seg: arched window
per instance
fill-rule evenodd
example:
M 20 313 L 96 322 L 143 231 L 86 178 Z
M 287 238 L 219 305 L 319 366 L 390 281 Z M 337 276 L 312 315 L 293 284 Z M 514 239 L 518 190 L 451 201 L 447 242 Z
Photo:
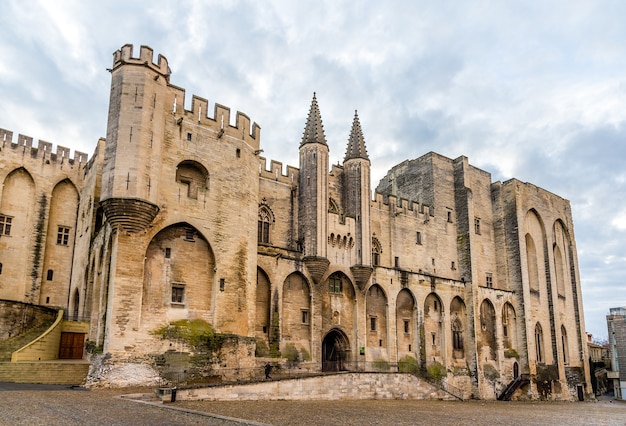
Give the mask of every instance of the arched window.
M 328 280 L 329 284 L 329 292 L 335 294 L 341 294 L 342 292 L 342 283 L 341 278 L 339 274 L 334 274 L 330 276 Z
M 543 349 L 543 334 L 541 325 L 537 322 L 535 329 L 535 334 L 536 356 L 536 361 L 539 362 L 544 362 Z
M 533 238 L 530 234 L 526 234 L 525 238 L 526 242 L 527 263 L 529 280 L 529 286 L 531 291 L 539 292 L 539 275 L 537 251 Z
M 495 308 L 489 299 L 484 299 L 480 307 L 480 316 L 481 334 L 483 345 L 488 346 L 488 352 L 484 354 L 485 357 L 489 356 L 489 359 L 496 360 L 497 349 L 496 328 L 496 321 Z
M 453 348 L 454 350 L 463 351 L 463 332 L 461 320 L 458 317 L 453 321 L 452 326 Z
M 267 206 L 262 206 L 259 208 L 258 225 L 258 243 L 263 244 L 270 244 L 270 225 L 273 221 L 273 216 L 271 212 Z
M 204 190 L 208 189 L 209 175 L 205 167 L 201 164 L 195 161 L 190 160 L 186 160 L 178 164 L 176 171 L 176 181 L 187 186 L 187 197 L 193 199 L 198 199 L 198 190 Z
M 564 364 L 568 365 L 569 361 L 569 356 L 568 343 L 567 334 L 566 330 L 564 326 L 561 326 L 561 335 L 563 356 Z
M 373 239 L 372 237 L 372 265 L 375 266 L 379 266 L 380 264 L 380 255 L 382 252 L 382 247 L 379 241 L 375 236 Z

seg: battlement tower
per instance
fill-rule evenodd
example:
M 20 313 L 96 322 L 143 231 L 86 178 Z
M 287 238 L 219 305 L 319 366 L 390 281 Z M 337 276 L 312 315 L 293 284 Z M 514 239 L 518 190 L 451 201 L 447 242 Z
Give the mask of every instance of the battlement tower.
M 165 57 L 159 55 L 157 64 L 153 63 L 153 50 L 146 46 L 141 46 L 138 59 L 133 57 L 133 46 L 127 44 L 114 53 L 113 66 L 110 70 L 112 76 L 102 183 L 102 195 L 101 202 L 107 218 L 115 225 L 120 225 L 128 231 L 135 232 L 144 229 L 154 218 L 159 211 L 156 201 L 158 192 L 149 178 L 156 173 L 160 165 L 159 159 L 162 149 L 165 123 L 164 116 L 166 106 L 165 97 L 171 71 Z

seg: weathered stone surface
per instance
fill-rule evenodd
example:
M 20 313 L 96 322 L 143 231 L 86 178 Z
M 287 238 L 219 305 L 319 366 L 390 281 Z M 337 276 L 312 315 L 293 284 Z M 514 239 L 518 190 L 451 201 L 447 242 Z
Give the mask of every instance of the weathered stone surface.
M 62 307 L 72 315 L 90 319 L 89 341 L 116 360 L 132 362 L 169 351 L 184 343 L 156 335 L 154 331 L 180 320 L 203 320 L 219 334 L 238 336 L 219 362 L 229 368 L 253 368 L 255 350 L 290 356 L 290 362 L 310 361 L 320 369 L 351 369 L 358 365 L 393 365 L 404 361 L 439 374 L 447 383 L 479 398 L 494 399 L 518 373 L 530 374 L 529 398 L 572 399 L 571 387 L 582 385 L 591 393 L 578 263 L 570 202 L 535 185 L 518 181 L 492 182 L 490 174 L 469 164 L 467 157 L 451 159 L 432 152 L 394 166 L 378 185 L 372 200 L 370 165 L 362 125 L 355 116 L 344 163 L 331 166 L 317 98 L 313 99 L 301 145 L 293 139 L 300 156 L 298 168 L 261 158 L 260 128 L 245 115 L 216 103 L 211 113 L 208 100 L 193 95 L 187 111 L 184 90 L 170 83 L 171 72 L 167 60 L 160 55 L 154 64 L 152 49 L 142 45 L 136 57 L 128 44 L 114 54 L 106 140 L 101 138 L 89 163 L 80 152 L 72 161 L 66 148 L 59 147 L 55 155 L 44 141 L 34 150 L 31 138 L 20 136 L 15 144 L 6 130 L 0 158 L 0 215 L 11 220 L 11 230 L 0 237 L 0 298 Z M 544 365 L 550 368 L 549 378 L 542 373 Z

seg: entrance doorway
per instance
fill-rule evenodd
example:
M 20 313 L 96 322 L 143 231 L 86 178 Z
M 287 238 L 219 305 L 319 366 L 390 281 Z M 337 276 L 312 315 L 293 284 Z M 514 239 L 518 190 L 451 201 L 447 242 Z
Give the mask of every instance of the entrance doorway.
M 517 362 L 515 362 L 513 366 L 513 374 L 515 380 L 519 375 L 519 366 Z
M 325 337 L 322 343 L 322 371 L 342 371 L 347 369 L 348 353 L 350 350 L 349 341 L 346 335 L 340 330 L 333 328 Z
M 81 333 L 62 332 L 59 350 L 59 359 L 82 359 L 83 355 L 84 341 L 85 334 Z

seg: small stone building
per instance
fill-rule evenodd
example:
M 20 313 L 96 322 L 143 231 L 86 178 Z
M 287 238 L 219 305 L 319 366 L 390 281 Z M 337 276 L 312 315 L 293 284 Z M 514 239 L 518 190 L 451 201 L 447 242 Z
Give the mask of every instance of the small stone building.
M 66 308 L 73 315 L 90 319 L 90 340 L 118 360 L 143 359 L 168 351 L 171 343 L 153 334 L 157 328 L 180 319 L 203 319 L 219 332 L 241 337 L 234 352 L 239 366 L 254 366 L 254 343 L 294 347 L 321 370 L 361 370 L 378 361 L 394 365 L 409 356 L 423 368 L 436 364 L 444 367 L 447 383 L 480 398 L 494 399 L 522 377 L 530 378 L 517 392 L 518 397 L 572 399 L 591 393 L 578 264 L 570 202 L 532 184 L 518 181 L 492 182 L 490 174 L 469 164 L 467 157 L 451 159 L 432 152 L 393 167 L 372 192 L 371 165 L 358 114 L 346 128 L 348 139 L 343 164 L 332 165 L 317 98 L 314 94 L 308 115 L 303 111 L 304 135 L 292 145 L 300 154 L 298 169 L 261 157 L 260 128 L 245 115 L 218 104 L 210 112 L 208 100 L 193 95 L 190 110 L 184 110 L 186 91 L 170 83 L 171 71 L 165 56 L 154 61 L 152 48 L 142 46 L 137 57 L 129 44 L 114 53 L 107 135 L 98 142 L 92 159 L 78 152 L 72 160 L 64 147 L 52 153 L 47 141 L 32 148 L 32 139 L 20 135 L 14 144 L 11 133 L 1 129 L 0 175 L 3 185 L 0 194 L 0 298 Z
M 614 395 L 616 399 L 626 400 L 626 306 L 622 307 L 611 308 L 608 315 L 606 316 L 607 322 L 609 346 L 609 354 L 611 362 L 611 370 L 608 374 L 608 378 L 612 379 L 613 385 Z

